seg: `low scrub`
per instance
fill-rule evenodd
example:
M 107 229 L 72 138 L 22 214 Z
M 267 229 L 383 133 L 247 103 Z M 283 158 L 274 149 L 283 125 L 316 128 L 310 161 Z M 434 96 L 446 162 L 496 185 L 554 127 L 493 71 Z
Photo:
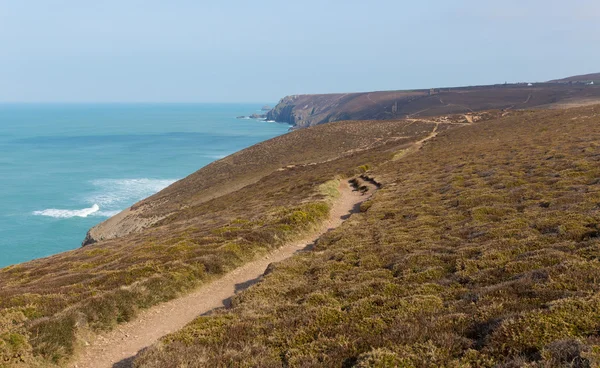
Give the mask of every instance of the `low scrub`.
M 134 318 L 140 310 L 177 297 L 247 262 L 307 233 L 327 218 L 333 201 L 338 194 L 339 178 L 347 178 L 355 173 L 356 168 L 369 163 L 384 162 L 392 156 L 396 147 L 422 138 L 427 132 L 421 125 L 399 121 L 389 122 L 346 122 L 292 133 L 250 148 L 198 172 L 169 189 L 137 205 L 143 207 L 150 203 L 156 204 L 155 212 L 146 212 L 147 216 L 167 217 L 141 232 L 116 239 L 102 241 L 83 248 L 0 270 L 0 367 L 34 366 L 38 364 L 65 365 L 94 332 L 105 331 Z M 298 145 L 314 140 L 315 147 L 310 153 L 298 150 Z M 368 134 L 363 134 L 365 127 L 370 127 Z
M 506 117 L 442 132 L 416 152 L 369 169 L 383 186 L 349 221 L 321 238 L 312 251 L 278 264 L 262 282 L 235 296 L 231 309 L 204 316 L 139 355 L 135 367 L 235 366 L 288 367 L 320 366 L 325 367 L 600 367 L 600 283 L 600 175 L 600 106 L 561 111 L 515 112 Z

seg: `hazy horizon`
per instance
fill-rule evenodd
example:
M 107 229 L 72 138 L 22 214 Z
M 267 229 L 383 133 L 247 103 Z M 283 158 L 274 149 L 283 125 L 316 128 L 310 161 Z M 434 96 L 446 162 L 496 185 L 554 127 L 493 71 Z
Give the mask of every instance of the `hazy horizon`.
M 16 2 L 0 0 L 0 81 L 0 103 L 274 103 L 286 95 L 301 94 L 417 89 L 517 82 L 538 82 L 580 74 L 599 72 L 600 51 L 593 47 L 600 40 L 600 3 L 587 0 L 575 0 L 571 2 L 531 0 L 526 3 L 515 0 L 482 3 L 474 0 L 461 0 L 450 3 L 440 0 L 418 3 L 376 0 L 371 2 L 347 1 L 285 3 L 272 0 L 218 3 L 184 0 L 174 3 L 134 0 L 125 3 L 114 0 L 102 2 L 63 0 L 46 1 L 28 0 Z

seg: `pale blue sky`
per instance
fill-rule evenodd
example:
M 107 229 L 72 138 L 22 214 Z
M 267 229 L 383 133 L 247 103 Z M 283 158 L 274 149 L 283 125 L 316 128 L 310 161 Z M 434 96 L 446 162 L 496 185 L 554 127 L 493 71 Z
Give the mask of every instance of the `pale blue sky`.
M 372 0 L 306 0 L 302 1 L 262 0 L 247 1 L 235 0 L 208 1 L 202 0 L 0 0 L 0 102 L 252 102 L 275 101 L 287 94 L 362 91 L 497 83 L 507 81 L 540 81 L 581 73 L 600 72 L 600 1 L 596 0 L 453 0 L 396 1 Z

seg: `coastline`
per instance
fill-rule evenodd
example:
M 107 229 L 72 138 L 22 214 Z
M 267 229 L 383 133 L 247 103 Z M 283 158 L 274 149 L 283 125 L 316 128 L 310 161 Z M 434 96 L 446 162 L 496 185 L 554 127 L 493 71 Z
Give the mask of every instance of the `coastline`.
M 5 207 L 0 212 L 0 226 L 4 231 L 0 244 L 0 268 L 46 257 L 79 247 L 87 232 L 94 226 L 169 185 L 177 178 L 182 178 L 211 163 L 252 145 L 288 131 L 284 126 L 236 120 L 235 116 L 262 104 L 19 104 L 0 107 L 0 118 L 4 123 L 0 130 L 0 148 L 12 153 L 2 157 L 0 173 L 7 180 L 0 195 Z M 38 125 L 39 120 L 53 126 L 53 131 Z M 81 122 L 79 127 L 63 121 Z

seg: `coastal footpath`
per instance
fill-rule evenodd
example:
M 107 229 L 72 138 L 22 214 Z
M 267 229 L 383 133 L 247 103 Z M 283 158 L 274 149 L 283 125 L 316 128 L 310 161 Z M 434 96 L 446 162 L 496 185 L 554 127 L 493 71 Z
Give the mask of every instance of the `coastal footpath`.
M 340 181 L 355 180 L 360 199 L 367 199 L 361 194 L 370 186 L 359 181 L 369 168 L 392 158 L 397 151 L 407 149 L 429 136 L 436 127 L 435 122 L 387 121 L 365 121 L 328 124 L 292 132 L 248 148 L 205 167 L 156 194 L 132 206 L 123 217 L 117 216 L 112 219 L 118 232 L 75 250 L 17 265 L 0 269 L 0 361 L 4 366 L 69 365 L 96 343 L 98 336 L 138 317 L 145 310 L 185 296 L 245 265 L 304 238 L 325 223 L 334 210 Z
M 564 87 L 580 91 L 577 96 L 534 110 L 510 108 L 425 117 L 417 115 L 389 120 L 344 121 L 308 127 L 268 140 L 208 165 L 92 229 L 83 248 L 0 269 L 0 367 L 73 366 L 90 359 L 97 362 L 95 351 L 121 366 L 148 367 L 223 366 L 448 366 L 481 367 L 512 366 L 596 366 L 600 364 L 600 305 L 597 281 L 600 240 L 600 105 L 593 105 L 596 87 L 566 81 Z M 168 311 L 177 321 L 157 335 L 140 336 L 128 323 L 148 331 L 151 316 L 169 306 L 188 305 L 185 300 L 227 279 L 230 293 L 184 318 L 178 307 Z M 311 243 L 303 253 L 286 253 L 290 245 Z M 265 258 L 280 253 L 287 254 L 261 271 Z M 249 277 L 235 278 L 245 267 L 254 269 Z M 529 93 L 523 104 L 541 100 L 537 94 Z M 340 201 L 348 205 L 338 217 Z M 337 217 L 335 227 L 327 224 Z

